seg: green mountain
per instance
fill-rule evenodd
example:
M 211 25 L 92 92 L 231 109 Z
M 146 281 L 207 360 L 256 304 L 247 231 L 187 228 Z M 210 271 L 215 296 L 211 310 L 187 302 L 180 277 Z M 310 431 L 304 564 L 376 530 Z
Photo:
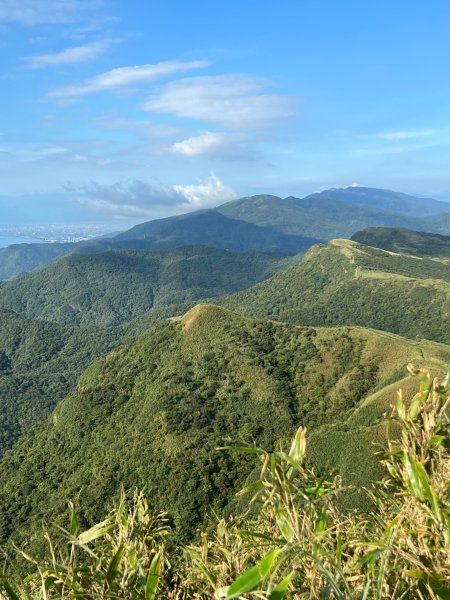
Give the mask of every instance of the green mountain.
M 135 227 L 128 231 L 117 235 L 109 239 L 102 238 L 74 243 L 56 243 L 24 244 L 14 245 L 0 250 L 0 279 L 7 279 L 20 273 L 31 272 L 60 256 L 74 252 L 88 254 L 103 253 L 109 250 L 163 250 L 192 245 L 206 245 L 232 251 L 247 251 L 269 253 L 280 255 L 295 255 L 321 240 L 300 235 L 289 235 L 270 227 L 262 227 L 249 223 L 228 218 L 214 211 L 200 211 L 185 215 L 152 221 Z
M 69 252 L 73 245 L 62 243 L 35 243 L 31 244 L 14 244 L 5 248 L 0 248 L 0 280 L 8 279 L 13 276 L 32 271 L 62 255 Z
M 397 254 L 363 245 L 350 240 L 332 240 L 329 244 L 315 246 L 293 264 L 270 279 L 236 295 L 217 301 L 243 314 L 280 320 L 305 325 L 358 325 L 388 331 L 412 338 L 418 337 L 450 344 L 450 330 L 447 325 L 450 315 L 450 264 L 440 259 L 420 258 Z
M 28 316 L 50 320 L 72 325 L 85 325 L 108 326 L 120 324 L 144 313 L 153 308 L 197 300 L 243 289 L 272 275 L 290 260 L 252 252 L 236 253 L 216 248 L 198 247 L 186 247 L 160 252 L 128 251 L 112 251 L 100 254 L 83 254 L 73 253 L 46 266 L 27 277 L 17 278 L 2 283 L 0 287 L 0 306 Z
M 10 312 L 0 311 L 0 456 L 26 431 L 47 417 L 59 401 L 74 389 L 77 378 L 92 361 L 112 349 L 118 342 L 118 336 L 116 332 L 97 329 L 78 329 L 41 321 L 34 321 Z
M 393 335 L 357 328 L 311 328 L 246 318 L 211 305 L 197 305 L 181 319 L 172 319 L 152 328 L 134 342 L 116 349 L 89 367 L 79 380 L 76 391 L 60 403 L 49 420 L 21 438 L 0 462 L 0 541 L 17 540 L 40 527 L 42 518 L 63 524 L 67 499 L 75 500 L 82 518 L 91 523 L 102 515 L 123 487 L 128 490 L 138 487 L 146 492 L 154 509 L 168 509 L 181 535 L 189 535 L 211 509 L 223 510 L 254 464 L 252 456 L 216 451 L 227 439 L 253 441 L 269 448 L 289 435 L 301 422 L 311 430 L 311 458 L 332 430 L 328 451 L 319 453 L 322 462 L 345 463 L 342 471 L 345 481 L 367 481 L 378 473 L 370 442 L 386 401 L 383 389 L 404 377 L 404 365 L 411 360 L 420 365 L 425 361 L 440 372 L 450 360 L 450 349 L 430 342 L 413 342 Z M 356 447 L 339 447 L 339 440 L 353 418 Z
M 225 236 L 226 242 L 225 247 L 229 247 L 228 235 L 238 238 L 240 246 L 236 249 L 246 249 L 248 243 L 245 231 L 239 232 L 245 223 L 249 227 L 256 227 L 270 235 L 266 243 L 271 242 L 271 235 L 288 236 L 288 240 L 299 240 L 299 251 L 312 244 L 312 240 L 326 241 L 336 237 L 349 237 L 357 231 L 372 226 L 404 227 L 413 229 L 450 232 L 450 203 L 447 216 L 422 216 L 412 215 L 410 210 L 404 213 L 377 207 L 375 202 L 371 205 L 353 203 L 351 199 L 339 199 L 318 195 L 302 199 L 290 197 L 284 199 L 269 195 L 257 195 L 232 201 L 209 211 L 205 211 L 143 223 L 121 234 L 114 239 L 123 241 L 140 239 L 159 247 L 163 244 L 176 246 L 203 239 L 208 245 L 222 245 Z M 288 247 L 283 237 L 279 244 L 255 248 L 288 253 L 292 253 L 292 242 Z M 215 233 L 204 240 L 205 231 L 211 230 Z M 439 203 L 446 207 L 448 203 Z M 201 224 L 208 223 L 208 227 Z
M 450 203 L 430 199 L 418 198 L 397 192 L 368 188 L 352 187 L 345 189 L 328 190 L 302 199 L 290 197 L 284 199 L 269 195 L 260 195 L 242 198 L 212 209 L 142 223 L 109 239 L 91 240 L 74 244 L 22 244 L 0 250 L 0 279 L 7 279 L 16 274 L 32 271 L 59 256 L 71 252 L 96 253 L 114 249 L 160 250 L 189 245 L 207 245 L 235 251 L 255 251 L 285 255 L 294 255 L 316 243 L 336 238 L 349 237 L 358 231 L 370 227 L 393 227 L 446 234 L 450 234 Z
M 450 258 L 450 236 L 422 232 L 412 231 L 407 229 L 385 228 L 368 228 L 353 235 L 351 239 L 360 243 L 397 253 L 406 254 L 423 257 L 429 257 Z
M 198 212 L 146 222 L 116 236 L 113 241 L 128 242 L 135 240 L 142 240 L 153 249 L 164 249 L 193 244 L 202 244 L 237 251 L 245 251 L 249 250 L 279 254 L 295 254 L 309 247 L 319 240 L 314 237 L 309 237 L 299 231 L 295 232 L 284 231 L 274 223 L 262 224 L 245 220 L 224 214 L 219 210 L 198 211 Z

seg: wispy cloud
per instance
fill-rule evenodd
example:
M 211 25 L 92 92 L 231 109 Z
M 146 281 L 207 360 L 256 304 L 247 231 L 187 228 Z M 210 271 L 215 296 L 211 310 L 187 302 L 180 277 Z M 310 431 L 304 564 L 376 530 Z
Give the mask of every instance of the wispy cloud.
M 387 131 L 376 134 L 377 138 L 390 141 L 398 141 L 414 139 L 423 138 L 429 137 L 434 135 L 438 132 L 433 129 L 422 129 L 420 130 L 399 130 Z
M 260 157 L 252 147 L 251 141 L 240 135 L 220 132 L 205 132 L 200 134 L 175 143 L 170 146 L 170 152 L 174 154 L 189 157 L 200 157 L 212 159 L 233 160 L 255 160 Z
M 31 26 L 43 24 L 69 24 L 75 22 L 80 13 L 87 12 L 91 12 L 97 9 L 103 5 L 102 0 L 0 0 L 0 22 L 17 23 L 26 26 Z
M 28 145 L 21 147 L 14 145 L 7 147 L 0 148 L 0 152 L 3 154 L 8 155 L 23 162 L 33 162 L 48 159 L 57 158 L 67 154 L 70 150 L 62 145 L 50 144 L 35 147 L 31 147 Z
M 83 45 L 67 48 L 58 52 L 29 56 L 23 58 L 24 67 L 28 69 L 38 69 L 46 67 L 80 63 L 95 59 L 95 58 L 108 50 L 112 43 L 118 40 L 104 40 Z
M 81 84 L 77 85 L 70 85 L 55 89 L 48 94 L 49 98 L 64 100 L 73 100 L 86 95 L 103 91 L 109 91 L 141 83 L 147 83 L 165 77 L 189 70 L 203 68 L 210 64 L 208 61 L 201 60 L 199 61 L 180 62 L 174 61 L 166 61 L 154 64 L 148 64 L 117 68 L 110 70 L 88 79 Z
M 115 115 L 106 115 L 95 120 L 95 125 L 104 128 L 119 131 L 124 131 L 134 134 L 138 137 L 146 139 L 151 138 L 157 138 L 179 136 L 186 132 L 182 129 L 174 125 L 159 122 L 151 120 L 135 120 L 122 117 Z
M 208 178 L 195 184 L 169 186 L 158 183 L 148 183 L 137 179 L 108 185 L 92 182 L 85 186 L 67 186 L 66 190 L 75 195 L 77 203 L 89 210 L 118 217 L 151 217 L 159 210 L 164 209 L 169 212 L 180 211 L 186 211 L 213 206 L 219 203 L 225 202 L 236 197 L 235 192 L 221 181 L 212 171 Z
M 266 80 L 249 75 L 235 74 L 192 77 L 168 83 L 155 95 L 148 100 L 142 107 L 146 110 L 161 113 L 168 113 L 173 115 L 211 122 L 234 129 L 249 128 L 259 128 L 265 125 L 277 123 L 295 114 L 294 99 L 286 95 L 263 93 L 270 83 Z

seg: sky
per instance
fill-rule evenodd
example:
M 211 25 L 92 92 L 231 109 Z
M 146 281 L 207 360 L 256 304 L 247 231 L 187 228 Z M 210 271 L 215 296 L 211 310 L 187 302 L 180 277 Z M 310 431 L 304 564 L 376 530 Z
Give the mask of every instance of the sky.
M 446 0 L 376 0 L 75 0 L 0 0 L 0 226 L 24 222 L 85 222 L 98 221 L 137 222 L 217 205 L 233 198 L 262 193 L 300 197 L 322 189 L 352 185 L 379 187 L 450 200 L 450 3 Z

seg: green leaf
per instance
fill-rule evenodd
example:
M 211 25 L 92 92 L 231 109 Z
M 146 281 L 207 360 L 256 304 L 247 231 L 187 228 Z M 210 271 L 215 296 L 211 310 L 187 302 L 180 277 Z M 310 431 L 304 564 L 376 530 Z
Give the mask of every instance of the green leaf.
M 19 596 L 17 595 L 12 586 L 6 578 L 2 577 L 1 579 L 0 577 L 0 588 L 3 588 L 5 591 L 9 600 L 20 600 Z
M 76 538 L 79 532 L 79 526 L 77 518 L 75 512 L 74 506 L 72 502 L 69 502 L 70 518 L 70 533 L 72 537 L 72 538 Z
M 237 494 L 238 496 L 242 496 L 250 493 L 254 495 L 255 495 L 259 492 L 265 489 L 264 483 L 260 480 L 257 481 L 252 483 L 246 486 L 240 490 Z
M 76 544 L 81 545 L 85 545 L 103 536 L 112 529 L 113 525 L 108 520 L 104 520 L 78 535 L 75 541 Z
M 405 411 L 405 407 L 403 401 L 402 392 L 400 389 L 397 394 L 396 402 L 396 406 L 397 412 L 399 416 L 402 420 L 404 420 L 406 415 Z
M 270 572 L 277 558 L 281 551 L 280 549 L 276 549 L 265 556 L 259 563 L 242 574 L 228 587 L 227 591 L 226 600 L 230 600 L 254 589 L 265 579 Z
M 431 585 L 432 588 L 435 593 L 443 600 L 450 600 L 450 588 L 448 587 L 442 588 L 444 587 L 434 587 Z
M 420 394 L 418 394 L 412 399 L 410 407 L 408 412 L 408 416 L 410 419 L 414 419 L 417 417 L 421 403 L 422 398 Z
M 288 588 L 294 574 L 294 572 L 292 572 L 284 578 L 270 593 L 267 600 L 282 600 L 288 590 Z
M 277 508 L 275 514 L 276 521 L 281 533 L 285 539 L 289 542 L 293 539 L 295 533 L 291 525 L 285 510 L 281 508 Z
M 414 494 L 418 499 L 422 501 L 425 499 L 423 487 L 418 464 L 413 457 L 409 454 L 405 453 L 404 458 L 408 482 Z
M 146 586 L 145 600 L 153 600 L 155 599 L 159 584 L 161 572 L 161 556 L 158 552 L 153 558 L 151 562 L 147 577 Z
M 117 551 L 111 560 L 106 575 L 106 582 L 109 589 L 115 589 L 115 583 L 116 578 L 119 573 L 119 569 L 118 568 L 120 561 L 122 557 L 123 549 L 123 543 L 121 543 Z

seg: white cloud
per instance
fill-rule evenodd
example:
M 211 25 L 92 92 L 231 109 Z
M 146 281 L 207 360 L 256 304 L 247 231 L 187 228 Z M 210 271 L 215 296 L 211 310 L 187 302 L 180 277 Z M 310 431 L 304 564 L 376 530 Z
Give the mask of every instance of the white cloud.
M 99 0 L 0 0 L 0 22 L 18 23 L 25 26 L 32 26 L 42 24 L 66 24 L 73 23 L 81 12 L 96 10 L 104 3 Z
M 175 143 L 170 148 L 170 152 L 174 154 L 189 157 L 201 157 L 213 159 L 234 160 L 254 160 L 259 157 L 251 147 L 249 141 L 241 136 L 237 135 L 220 132 L 205 132 L 200 134 Z
M 235 192 L 221 181 L 212 171 L 207 179 L 192 185 L 179 185 L 169 186 L 158 183 L 149 183 L 138 180 L 119 182 L 109 185 L 104 185 L 94 182 L 82 187 L 67 186 L 67 191 L 75 194 L 77 203 L 91 211 L 121 217 L 152 217 L 160 209 L 173 213 L 179 211 L 188 211 L 208 207 L 231 200 L 236 197 Z
M 424 129 L 422 130 L 398 130 L 382 132 L 376 135 L 378 138 L 390 141 L 399 141 L 420 138 L 429 137 L 434 135 L 437 133 L 436 130 L 430 129 Z
M 123 87 L 141 83 L 151 82 L 163 77 L 169 76 L 181 72 L 193 69 L 205 68 L 210 62 L 202 60 L 202 61 L 179 62 L 175 61 L 166 61 L 154 64 L 147 64 L 135 66 L 116 68 L 88 79 L 83 83 L 79 85 L 71 85 L 62 87 L 49 92 L 48 97 L 56 99 L 71 100 L 90 94 L 97 92 L 114 90 Z
M 91 60 L 103 53 L 109 48 L 112 42 L 111 40 L 106 40 L 84 45 L 67 48 L 59 52 L 43 54 L 26 57 L 23 59 L 25 68 L 32 69 L 44 68 L 50 66 L 55 66 L 69 64 L 74 64 Z
M 149 99 L 143 106 L 145 110 L 208 121 L 233 128 L 260 128 L 278 122 L 294 115 L 294 100 L 290 96 L 265 93 L 261 93 L 269 86 L 267 80 L 248 75 L 234 74 L 227 75 L 191 77 L 168 83 L 161 89 L 159 93 Z
M 215 205 L 229 201 L 236 198 L 236 194 L 233 189 L 227 186 L 211 171 L 209 176 L 205 181 L 192 185 L 175 185 L 174 190 L 182 195 L 187 201 L 187 205 L 202 208 Z

